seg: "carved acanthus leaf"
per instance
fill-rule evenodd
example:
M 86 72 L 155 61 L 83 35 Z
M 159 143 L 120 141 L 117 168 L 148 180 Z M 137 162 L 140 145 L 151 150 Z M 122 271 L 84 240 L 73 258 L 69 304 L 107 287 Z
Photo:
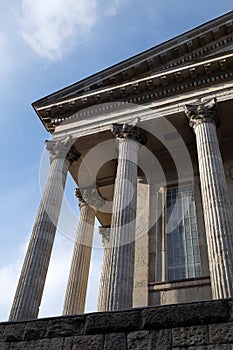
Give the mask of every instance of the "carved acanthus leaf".
M 138 119 L 135 119 L 135 121 L 132 125 L 128 124 L 118 124 L 114 123 L 112 126 L 111 130 L 116 137 L 119 138 L 127 138 L 138 142 L 144 144 L 146 143 L 146 138 L 144 134 L 138 126 Z
M 194 128 L 198 125 L 204 122 L 211 122 L 215 124 L 217 126 L 219 126 L 220 122 L 218 116 L 217 117 L 216 104 L 216 100 L 217 99 L 214 98 L 207 100 L 198 100 L 196 103 L 192 104 L 185 105 L 184 109 L 185 109 L 186 116 L 188 117 L 189 121 L 189 125 Z
M 50 161 L 52 161 L 55 159 L 68 159 L 71 163 L 79 158 L 80 154 L 77 151 L 72 145 L 73 141 L 70 135 L 65 138 L 60 140 L 46 140 L 45 143 L 47 151 L 49 151 L 50 155 Z

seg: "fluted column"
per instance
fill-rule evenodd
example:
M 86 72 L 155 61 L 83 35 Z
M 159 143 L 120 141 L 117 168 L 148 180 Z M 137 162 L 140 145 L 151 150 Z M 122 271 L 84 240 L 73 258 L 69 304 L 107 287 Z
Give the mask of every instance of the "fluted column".
M 61 206 L 66 178 L 69 165 L 79 157 L 74 148 L 70 148 L 71 144 L 70 137 L 60 141 L 46 141 L 46 147 L 50 154 L 50 169 L 35 223 L 22 269 L 16 292 L 9 319 L 11 321 L 30 319 L 37 318 L 42 296 L 49 263 Z
M 103 259 L 102 266 L 101 274 L 99 291 L 98 302 L 98 311 L 107 311 L 107 304 L 106 306 L 107 300 L 107 283 L 109 276 L 109 242 L 110 228 L 108 227 L 99 227 L 99 232 L 102 237 L 102 241 L 104 249 Z
M 83 192 L 76 188 L 76 195 L 79 200 L 80 214 L 79 224 L 75 242 L 70 272 L 68 280 L 64 305 L 63 311 L 63 315 L 76 314 L 84 313 L 85 308 L 86 296 L 91 257 L 93 236 L 95 215 L 95 209 L 88 205 L 86 201 L 83 198 Z
M 186 113 L 190 121 L 190 126 L 193 127 L 196 138 L 202 198 L 204 218 L 208 248 L 208 254 L 213 299 L 228 298 L 233 296 L 233 249 L 232 236 L 233 232 L 232 219 L 232 215 L 230 208 L 224 171 L 216 130 L 216 126 L 220 125 L 216 110 L 216 101 L 213 99 L 205 102 L 200 101 L 196 104 L 186 106 Z
M 142 140 L 140 136 L 140 130 L 135 126 L 114 124 L 112 130 L 117 139 L 119 151 L 117 171 L 115 182 L 113 206 L 111 226 L 110 237 L 110 246 L 111 250 L 110 257 L 110 272 L 107 291 L 107 306 L 108 310 L 118 310 L 132 307 L 133 291 L 134 263 L 135 220 L 136 216 L 137 184 L 137 165 L 139 144 Z

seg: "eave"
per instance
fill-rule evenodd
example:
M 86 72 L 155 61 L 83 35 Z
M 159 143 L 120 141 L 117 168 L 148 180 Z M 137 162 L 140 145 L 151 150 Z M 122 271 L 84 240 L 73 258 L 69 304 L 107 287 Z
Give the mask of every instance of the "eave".
M 227 14 L 198 27 L 179 36 L 100 72 L 81 81 L 33 103 L 33 107 L 47 130 L 53 132 L 60 123 L 75 113 L 90 106 L 110 102 L 119 101 L 141 103 L 171 95 L 183 90 L 194 89 L 204 85 L 215 84 L 220 79 L 224 81 L 232 79 L 233 58 L 230 50 L 226 55 L 223 51 L 232 46 L 233 40 L 232 11 Z M 216 50 L 221 53 L 215 56 Z

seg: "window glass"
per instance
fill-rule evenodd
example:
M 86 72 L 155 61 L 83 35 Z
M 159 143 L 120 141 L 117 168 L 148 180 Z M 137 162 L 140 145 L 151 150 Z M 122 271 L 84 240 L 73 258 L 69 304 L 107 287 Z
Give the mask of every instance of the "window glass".
M 201 270 L 200 253 L 198 242 L 197 223 L 194 197 L 192 187 L 188 185 L 185 186 L 168 188 L 166 196 L 166 236 L 167 258 L 167 276 L 168 280 L 176 280 L 201 276 L 202 272 Z

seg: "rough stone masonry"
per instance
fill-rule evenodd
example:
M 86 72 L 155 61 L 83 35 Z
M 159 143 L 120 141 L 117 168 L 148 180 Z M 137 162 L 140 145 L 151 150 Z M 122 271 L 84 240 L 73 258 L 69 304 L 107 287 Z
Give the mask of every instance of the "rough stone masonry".
M 5 322 L 0 324 L 0 350 L 107 350 L 176 350 L 233 350 L 233 326 L 232 315 L 233 299 L 219 300 L 141 308 L 119 311 L 103 312 L 81 315 L 66 316 L 15 322 Z

